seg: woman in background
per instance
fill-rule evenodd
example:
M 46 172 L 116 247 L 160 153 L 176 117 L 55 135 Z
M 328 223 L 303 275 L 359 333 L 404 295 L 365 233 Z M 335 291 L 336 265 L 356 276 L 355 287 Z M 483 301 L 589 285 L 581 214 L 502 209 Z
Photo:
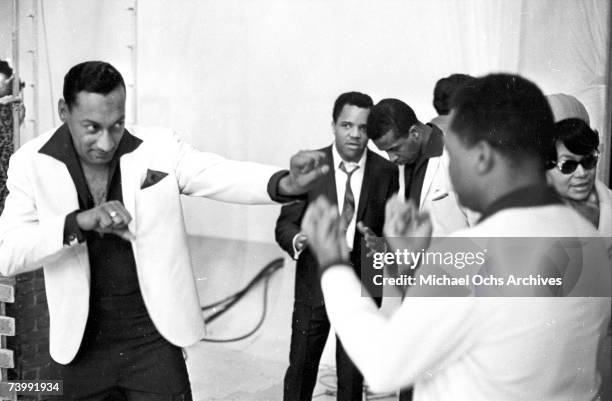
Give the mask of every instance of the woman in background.
M 608 243 L 608 253 L 611 254 L 612 246 L 610 238 L 612 237 L 612 191 L 602 182 L 596 179 L 596 167 L 599 155 L 599 137 L 597 132 L 591 129 L 586 121 L 580 118 L 567 118 L 556 123 L 556 159 L 551 164 L 547 174 L 549 181 L 565 201 L 572 206 L 583 216 L 593 224 Z M 609 328 L 608 334 L 601 345 L 598 364 L 602 377 L 601 400 L 612 400 L 611 371 L 612 328 Z
M 556 149 L 557 157 L 548 170 L 548 177 L 550 182 L 566 202 L 571 205 L 597 228 L 603 237 L 612 237 L 612 191 L 602 182 L 596 179 L 596 167 L 599 156 L 599 137 L 597 132 L 591 129 L 584 120 L 576 118 L 568 118 L 556 123 Z

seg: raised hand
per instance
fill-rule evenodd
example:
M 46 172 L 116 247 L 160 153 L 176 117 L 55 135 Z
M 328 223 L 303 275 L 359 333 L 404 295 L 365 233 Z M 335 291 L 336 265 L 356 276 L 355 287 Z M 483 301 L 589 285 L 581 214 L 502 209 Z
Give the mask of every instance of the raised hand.
M 317 179 L 330 171 L 330 167 L 325 162 L 325 153 L 318 151 L 301 151 L 291 157 L 290 164 L 290 174 L 282 178 L 279 183 L 279 191 L 281 195 L 290 196 L 300 195 L 306 193 Z
M 110 201 L 102 203 L 98 206 L 83 212 L 77 214 L 76 219 L 79 228 L 84 231 L 95 231 L 101 233 L 110 233 L 118 236 L 128 241 L 134 239 L 134 235 L 128 230 L 128 225 L 132 218 L 121 202 L 117 201 Z
M 348 263 L 349 257 L 349 253 L 344 233 L 340 225 L 341 220 L 336 206 L 333 206 L 324 196 L 320 196 L 315 201 L 310 203 L 302 221 L 302 230 L 308 239 L 310 248 L 317 258 L 320 267 L 327 267 L 333 263 Z
M 374 253 L 379 252 L 384 252 L 386 249 L 386 244 L 384 239 L 376 236 L 376 234 L 368 227 L 361 221 L 357 223 L 357 228 L 364 238 L 365 243 L 368 249 L 367 257 L 371 257 Z
M 387 201 L 385 209 L 385 222 L 383 232 L 389 246 L 393 249 L 407 249 L 415 251 L 428 248 L 431 241 L 431 236 L 433 228 L 428 212 L 419 212 L 417 206 L 412 200 L 407 203 L 401 200 L 395 195 Z

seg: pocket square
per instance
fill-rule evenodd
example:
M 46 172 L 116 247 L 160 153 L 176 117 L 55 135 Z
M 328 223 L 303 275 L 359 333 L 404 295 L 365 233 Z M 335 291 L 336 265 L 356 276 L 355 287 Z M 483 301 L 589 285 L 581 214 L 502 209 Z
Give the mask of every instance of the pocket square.
M 144 189 L 154 185 L 160 181 L 169 174 L 164 172 L 148 169 L 147 171 L 147 175 L 142 185 L 141 184 L 141 189 Z
M 443 199 L 449 196 L 449 193 L 441 189 L 436 189 L 433 194 L 432 197 L 432 201 L 435 201 Z

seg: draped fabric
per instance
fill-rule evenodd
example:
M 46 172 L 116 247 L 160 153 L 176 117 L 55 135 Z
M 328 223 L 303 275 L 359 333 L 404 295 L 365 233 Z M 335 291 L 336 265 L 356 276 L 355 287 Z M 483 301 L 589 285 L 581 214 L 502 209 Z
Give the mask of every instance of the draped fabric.
M 12 106 L 9 104 L 5 105 L 0 105 L 0 213 L 2 213 L 5 199 L 8 194 L 6 186 L 8 163 L 10 157 L 13 152 L 13 123 Z
M 591 126 L 600 132 L 604 153 L 599 165 L 598 176 L 608 183 L 610 159 L 610 116 L 606 114 L 606 97 L 608 77 L 607 66 L 610 49 L 608 40 L 610 14 L 610 3 L 606 1 L 589 0 L 560 2 L 538 1 L 523 1 L 523 12 L 525 16 L 521 35 L 523 42 L 518 71 L 537 82 L 547 94 L 554 93 L 566 93 L 574 96 L 584 104 L 589 114 Z
M 606 0 L 333 0 L 223 0 L 149 0 L 138 2 L 137 31 L 137 102 L 139 123 L 173 127 L 198 148 L 231 157 L 287 166 L 291 154 L 300 149 L 319 148 L 332 142 L 330 123 L 333 101 L 342 91 L 357 90 L 370 94 L 376 102 L 384 97 L 399 97 L 411 105 L 424 123 L 436 115 L 431 103 L 435 81 L 452 73 L 482 74 L 498 71 L 517 72 L 536 82 L 547 93 L 569 93 L 585 104 L 593 126 L 602 134 L 603 151 L 599 175 L 606 181 L 610 142 L 605 113 L 610 2 Z M 134 94 L 130 48 L 134 31 L 129 9 L 133 0 L 79 1 L 43 0 L 46 16 L 46 41 L 40 28 L 40 130 L 50 129 L 64 75 L 70 65 L 86 59 L 103 59 L 112 62 L 122 71 L 128 84 L 128 107 Z M 278 210 L 272 207 L 243 207 L 189 199 L 184 202 L 186 219 L 190 233 L 251 240 L 272 241 L 273 226 Z M 31 83 L 30 24 L 27 2 L 20 2 L 23 45 L 21 62 L 24 80 Z M 10 56 L 10 13 L 5 12 L 7 1 L 0 4 L 0 57 Z M 45 43 L 50 53 L 51 80 L 47 76 Z M 26 88 L 26 106 L 31 112 L 32 88 Z M 23 139 L 34 135 L 27 120 Z M 51 82 L 55 98 L 49 97 Z

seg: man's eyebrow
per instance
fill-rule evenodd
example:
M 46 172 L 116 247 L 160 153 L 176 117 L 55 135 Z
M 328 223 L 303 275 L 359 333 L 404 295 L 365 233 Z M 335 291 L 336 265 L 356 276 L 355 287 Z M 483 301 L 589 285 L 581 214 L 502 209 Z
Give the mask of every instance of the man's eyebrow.
M 100 122 L 86 118 L 80 121 L 82 123 L 89 123 L 98 125 L 102 125 Z M 116 120 L 112 123 L 112 125 L 116 124 L 125 120 L 125 116 L 122 116 Z
M 100 125 L 100 123 L 94 120 L 88 119 L 84 119 L 80 121 L 82 122 L 80 123 L 89 123 L 93 124 Z
M 114 124 L 116 124 L 120 122 L 123 122 L 125 119 L 125 115 L 122 116 L 115 121 Z

